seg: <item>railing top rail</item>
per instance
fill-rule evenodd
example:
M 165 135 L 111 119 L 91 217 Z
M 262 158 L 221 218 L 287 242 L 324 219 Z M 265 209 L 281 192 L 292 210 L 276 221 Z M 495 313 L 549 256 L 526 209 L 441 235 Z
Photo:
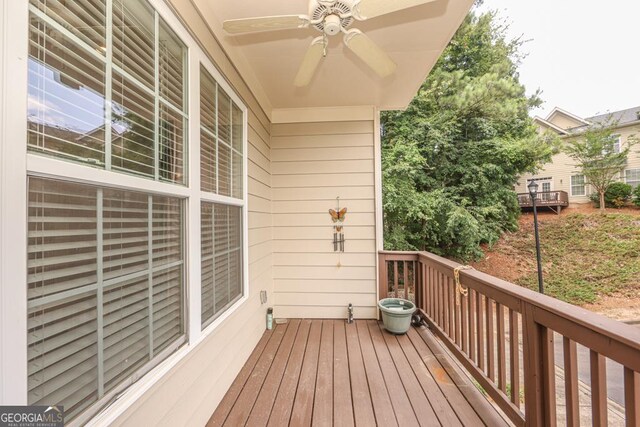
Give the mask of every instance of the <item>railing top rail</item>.
M 620 342 L 630 347 L 640 351 L 640 329 L 624 323 L 610 319 L 604 316 L 570 304 L 557 299 L 505 281 L 476 270 L 460 270 L 460 279 L 469 278 L 495 289 L 499 292 L 542 310 L 544 310 Z M 427 252 L 419 252 L 419 259 L 427 259 L 443 267 L 454 269 L 461 264 L 447 259 Z
M 539 194 L 552 194 L 556 193 L 561 194 L 568 194 L 566 191 L 562 190 L 551 190 L 549 191 L 539 191 L 535 194 L 541 195 Z M 524 195 L 528 196 L 531 194 L 527 192 L 523 192 L 521 193 L 517 193 L 518 196 L 524 196 Z
M 640 351 L 640 329 L 587 310 L 508 282 L 476 270 L 460 270 L 460 277 L 461 281 L 466 278 L 468 282 L 475 282 L 493 290 L 509 299 L 530 305 L 537 309 L 543 310 L 577 325 L 624 344 L 633 349 Z M 392 259 L 394 255 L 405 257 L 409 255 L 419 260 L 427 260 L 443 269 L 452 271 L 461 264 L 428 252 L 381 251 L 378 253 Z

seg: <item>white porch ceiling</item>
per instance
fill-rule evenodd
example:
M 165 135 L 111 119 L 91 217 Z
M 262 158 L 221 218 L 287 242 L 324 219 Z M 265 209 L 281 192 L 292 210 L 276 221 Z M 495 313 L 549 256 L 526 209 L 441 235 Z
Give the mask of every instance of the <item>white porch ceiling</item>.
M 193 0 L 207 19 L 211 28 L 242 74 L 253 74 L 245 79 L 258 85 L 273 109 L 370 105 L 386 109 L 402 109 L 406 107 L 472 5 L 473 0 L 439 0 L 420 6 L 362 22 L 357 21 L 350 27 L 360 29 L 385 50 L 397 64 L 397 70 L 392 76 L 381 79 L 344 46 L 341 35 L 332 37 L 329 44 L 328 53 L 308 87 L 295 89 L 293 82 L 302 58 L 312 39 L 321 34 L 313 28 L 258 33 L 235 36 L 227 36 L 222 29 L 222 21 L 229 19 L 275 15 L 308 14 L 308 0 Z

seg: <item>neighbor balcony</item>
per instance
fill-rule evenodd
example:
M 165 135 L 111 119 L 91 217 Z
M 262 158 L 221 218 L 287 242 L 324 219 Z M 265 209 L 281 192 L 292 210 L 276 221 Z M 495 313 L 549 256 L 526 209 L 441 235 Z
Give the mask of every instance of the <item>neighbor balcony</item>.
M 380 297 L 395 296 L 415 300 L 424 323 L 401 336 L 389 334 L 378 321 L 310 320 L 291 319 L 267 331 L 213 415 L 209 425 L 418 425 L 510 425 L 545 426 L 582 424 L 640 426 L 640 330 L 555 299 L 509 283 L 435 255 L 423 252 L 379 252 Z
M 536 193 L 536 207 L 548 207 L 552 209 L 556 209 L 556 212 L 559 213 L 563 207 L 569 206 L 569 197 L 566 191 L 541 191 Z M 533 203 L 529 193 L 518 193 L 517 196 L 519 205 L 521 209 L 533 207 Z

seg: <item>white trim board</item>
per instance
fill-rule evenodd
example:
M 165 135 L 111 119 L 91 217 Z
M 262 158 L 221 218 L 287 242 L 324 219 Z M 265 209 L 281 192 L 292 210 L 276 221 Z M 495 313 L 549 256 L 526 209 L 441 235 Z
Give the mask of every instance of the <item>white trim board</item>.
M 295 123 L 328 122 L 359 121 L 371 121 L 375 119 L 376 113 L 375 107 L 371 106 L 351 106 L 349 107 L 333 107 L 311 108 L 296 108 L 276 109 L 272 110 L 272 124 Z
M 0 4 L 0 405 L 14 404 L 23 405 L 27 404 L 27 228 L 26 148 L 27 122 L 26 118 L 27 106 L 26 90 L 27 86 L 28 18 L 28 1 L 2 0 Z

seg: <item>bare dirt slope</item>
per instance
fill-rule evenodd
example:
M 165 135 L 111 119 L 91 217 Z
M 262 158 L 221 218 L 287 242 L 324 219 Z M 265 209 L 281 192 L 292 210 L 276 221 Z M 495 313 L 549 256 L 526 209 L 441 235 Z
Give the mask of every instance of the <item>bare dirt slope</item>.
M 603 215 L 589 205 L 578 208 L 564 210 L 560 216 L 550 212 L 542 212 L 539 216 L 543 265 L 546 293 L 571 303 L 576 304 L 619 320 L 628 321 L 640 320 L 640 208 L 610 209 Z M 519 230 L 513 233 L 505 233 L 498 243 L 490 249 L 485 248 L 485 258 L 473 264 L 476 269 L 519 285 L 537 289 L 535 246 L 533 230 L 533 217 L 531 213 L 521 215 Z

